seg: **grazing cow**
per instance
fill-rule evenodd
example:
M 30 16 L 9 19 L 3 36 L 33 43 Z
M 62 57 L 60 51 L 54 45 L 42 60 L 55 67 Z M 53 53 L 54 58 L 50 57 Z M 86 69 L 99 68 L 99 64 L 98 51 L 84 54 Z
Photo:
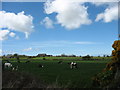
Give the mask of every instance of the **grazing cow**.
M 72 68 L 72 66 L 73 62 L 69 62 L 68 65 L 69 63 L 71 70 Z
M 71 62 L 70 64 L 70 68 L 73 69 L 73 66 L 74 62 Z
M 29 60 L 24 63 L 29 63 L 30 61 Z
M 43 68 L 44 66 L 41 64 L 38 65 L 39 68 Z
M 69 64 L 71 69 L 76 68 L 77 68 L 77 63 L 73 62 L 69 63 L 67 64 Z
M 58 64 L 62 64 L 63 61 L 59 61 Z
M 10 63 L 5 63 L 4 65 L 6 69 L 7 67 L 10 68 L 12 67 L 12 64 Z
M 15 67 L 13 67 L 12 69 L 14 72 L 15 68 Z
M 77 68 L 77 63 L 73 63 L 73 68 Z
M 16 66 L 12 68 L 13 72 L 15 69 L 17 71 L 18 70 L 18 66 Z

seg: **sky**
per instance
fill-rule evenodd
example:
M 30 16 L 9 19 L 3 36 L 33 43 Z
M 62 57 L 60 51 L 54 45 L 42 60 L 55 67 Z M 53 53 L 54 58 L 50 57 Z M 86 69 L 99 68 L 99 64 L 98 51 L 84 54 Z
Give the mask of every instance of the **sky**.
M 70 2 L 67 0 L 66 1 L 62 0 L 53 0 L 55 1 L 37 2 L 2 2 L 2 10 L 0 10 L 0 41 L 2 42 L 0 51 L 3 55 L 6 54 L 13 54 L 15 53 L 29 55 L 36 55 L 40 53 L 43 53 L 55 55 L 65 54 L 70 55 L 74 54 L 80 56 L 80 55 L 84 56 L 89 54 L 94 56 L 99 55 L 103 55 L 105 54 L 110 55 L 113 49 L 112 50 L 112 45 L 114 41 L 118 39 L 118 3 L 104 2 L 98 2 L 100 3 L 94 2 Z

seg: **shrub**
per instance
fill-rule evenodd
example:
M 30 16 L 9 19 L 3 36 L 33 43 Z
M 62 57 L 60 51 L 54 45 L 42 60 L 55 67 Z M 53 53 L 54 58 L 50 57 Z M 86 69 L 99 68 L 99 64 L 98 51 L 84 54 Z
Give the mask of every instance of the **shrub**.
M 120 70 L 120 40 L 117 40 L 113 42 L 115 43 L 111 46 L 115 49 L 112 51 L 112 61 L 111 61 L 107 64 L 105 69 L 103 70 L 104 71 L 96 75 L 92 78 L 93 82 L 93 85 L 99 87 L 110 87 L 110 85 L 113 86 L 111 85 L 118 87 L 120 87 L 116 85 L 119 85 L 118 82 L 114 82 L 117 80 L 120 80 L 120 77 L 115 78 L 117 74 L 118 76 L 120 73 L 120 72 L 117 71 Z

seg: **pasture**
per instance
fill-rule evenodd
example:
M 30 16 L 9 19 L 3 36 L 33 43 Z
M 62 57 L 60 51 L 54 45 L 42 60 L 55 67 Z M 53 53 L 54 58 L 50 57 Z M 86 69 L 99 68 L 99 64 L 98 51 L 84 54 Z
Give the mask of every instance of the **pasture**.
M 109 59 L 103 60 L 76 60 L 78 59 L 74 60 L 70 59 L 65 60 L 64 59 L 62 64 L 58 64 L 59 60 L 49 59 L 51 60 L 47 60 L 37 59 L 39 58 L 35 59 L 36 58 L 29 60 L 32 62 L 26 63 L 25 64 L 26 60 L 21 60 L 21 63 L 16 62 L 16 60 L 11 60 L 12 64 L 14 65 L 18 65 L 19 67 L 18 72 L 27 73 L 33 75 L 35 77 L 40 78 L 38 79 L 42 80 L 49 85 L 55 85 L 61 87 L 78 88 L 87 88 L 92 87 L 92 80 L 91 78 L 95 75 L 102 71 L 105 67 L 107 62 L 111 61 Z M 70 68 L 68 64 L 69 62 L 73 61 L 77 63 L 78 67 L 78 69 L 70 69 Z M 44 67 L 39 69 L 38 64 L 40 64 L 44 65 Z M 4 60 L 3 61 L 4 63 Z

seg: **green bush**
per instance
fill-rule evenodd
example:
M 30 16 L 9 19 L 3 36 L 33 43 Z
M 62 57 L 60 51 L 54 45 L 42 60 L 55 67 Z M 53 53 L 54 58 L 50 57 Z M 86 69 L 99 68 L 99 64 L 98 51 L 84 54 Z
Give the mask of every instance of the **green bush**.
M 93 86 L 98 87 L 102 87 L 106 86 L 111 82 L 112 82 L 114 75 L 114 73 L 113 72 L 109 70 L 110 71 L 102 72 L 96 75 L 92 78 L 93 82 Z

